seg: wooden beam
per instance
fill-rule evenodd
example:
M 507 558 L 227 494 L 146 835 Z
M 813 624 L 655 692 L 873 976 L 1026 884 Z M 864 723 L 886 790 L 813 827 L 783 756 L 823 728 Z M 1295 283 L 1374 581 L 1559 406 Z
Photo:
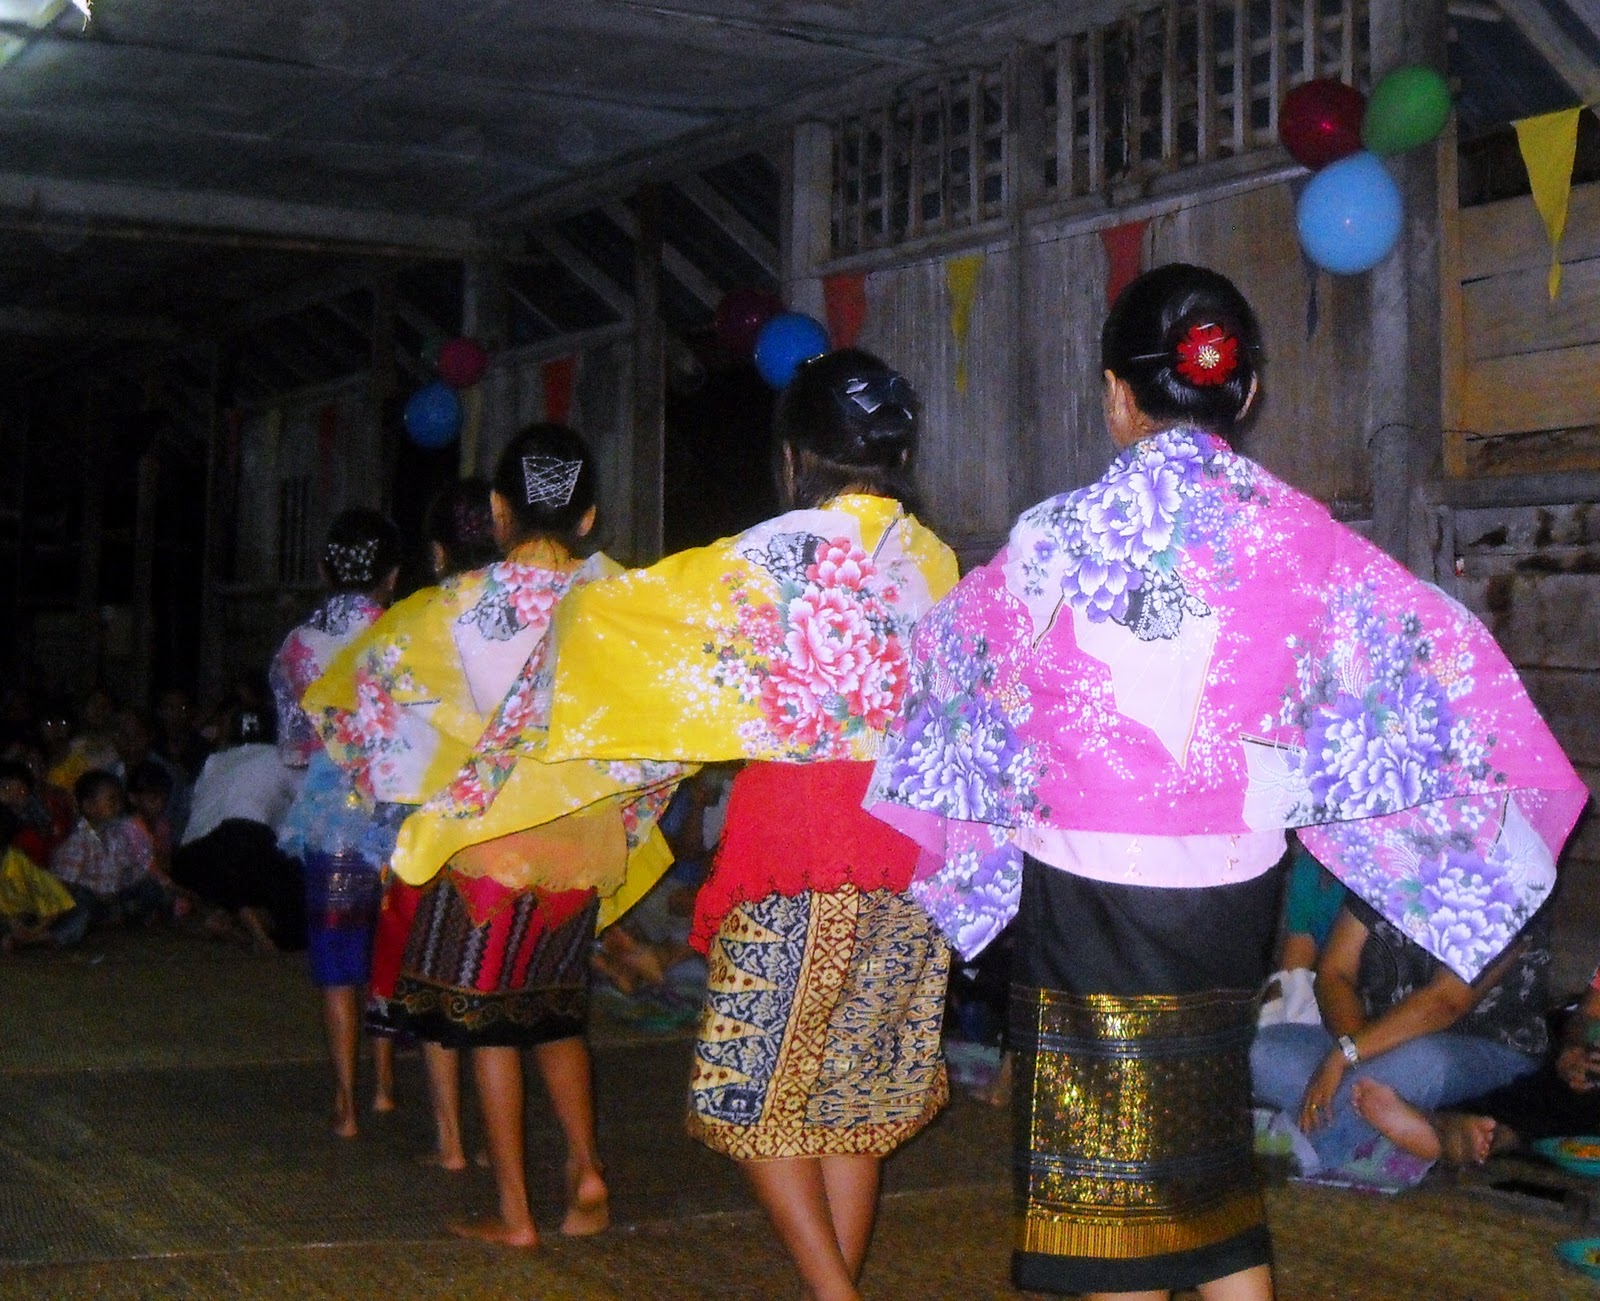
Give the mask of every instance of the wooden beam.
M 676 181 L 675 188 L 713 222 L 733 242 L 752 258 L 776 281 L 781 273 L 779 251 L 776 244 L 758 229 L 711 185 L 698 175 L 691 175 Z
M 290 239 L 339 249 L 371 245 L 386 249 L 455 257 L 490 251 L 492 246 L 471 221 L 369 209 L 339 208 L 240 195 L 219 191 L 166 189 L 15 173 L 0 173 L 0 208 L 45 225 L 66 223 L 93 234 L 100 223 L 126 223 L 156 232 L 165 228 Z
M 620 286 L 570 241 L 553 230 L 545 230 L 531 237 L 531 241 L 538 244 L 570 274 L 600 299 L 605 306 L 625 321 L 633 318 L 634 302 Z
M 101 341 L 153 343 L 176 343 L 185 339 L 185 332 L 177 322 L 165 317 L 83 313 L 58 309 L 12 306 L 0 308 L 0 333 L 40 338 L 68 338 Z
M 725 291 L 706 275 L 679 250 L 663 240 L 660 254 L 662 269 L 680 283 L 692 295 L 710 310 L 714 311 Z M 621 203 L 613 202 L 602 206 L 599 211 L 637 242 L 640 238 L 640 223 L 635 213 Z
M 247 329 L 285 315 L 292 315 L 312 306 L 328 304 L 357 291 L 370 291 L 377 272 L 375 268 L 365 263 L 359 263 L 332 275 L 312 277 L 287 286 L 275 292 L 255 299 L 220 320 L 216 331 L 222 334 Z
M 1506 16 L 1583 102 L 1592 104 L 1600 100 L 1600 68 L 1567 33 L 1540 0 L 1498 0 Z M 1568 0 L 1568 7 L 1595 32 L 1600 31 L 1600 5 L 1591 0 Z
M 660 308 L 664 248 L 661 236 L 659 187 L 646 185 L 634 199 L 635 301 L 632 425 L 632 563 L 650 563 L 661 554 L 664 532 L 664 435 L 665 367 L 664 332 Z

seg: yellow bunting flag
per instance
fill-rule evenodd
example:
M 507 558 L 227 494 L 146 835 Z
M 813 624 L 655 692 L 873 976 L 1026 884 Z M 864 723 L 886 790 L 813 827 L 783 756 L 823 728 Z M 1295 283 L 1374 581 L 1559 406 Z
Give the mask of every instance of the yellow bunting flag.
M 968 336 L 971 312 L 975 300 L 979 276 L 985 257 L 980 253 L 953 258 L 945 264 L 946 286 L 951 297 L 950 326 L 959 350 L 955 381 L 957 393 L 964 393 L 967 387 L 966 341 Z
M 1546 226 L 1552 250 L 1552 263 L 1548 280 L 1549 297 L 1554 300 L 1560 288 L 1562 273 L 1559 257 L 1559 248 L 1568 215 L 1572 170 L 1574 166 L 1580 106 L 1514 122 L 1521 153 L 1530 179 L 1534 203 Z

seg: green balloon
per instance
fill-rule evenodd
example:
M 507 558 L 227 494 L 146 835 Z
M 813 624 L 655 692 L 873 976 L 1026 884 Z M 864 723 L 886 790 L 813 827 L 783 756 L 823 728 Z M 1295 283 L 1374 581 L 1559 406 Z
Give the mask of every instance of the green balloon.
M 1418 65 L 1396 69 L 1382 79 L 1371 93 L 1362 124 L 1362 138 L 1366 149 L 1381 156 L 1397 154 L 1427 143 L 1435 138 L 1443 128 L 1451 110 L 1451 95 L 1444 77 L 1432 68 Z

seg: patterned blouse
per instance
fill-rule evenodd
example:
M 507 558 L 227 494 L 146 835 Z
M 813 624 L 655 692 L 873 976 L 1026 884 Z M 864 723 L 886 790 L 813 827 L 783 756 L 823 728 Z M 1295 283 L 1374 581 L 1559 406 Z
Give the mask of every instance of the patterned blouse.
M 304 768 L 323 746 L 315 725 L 300 703 L 307 689 L 321 676 L 339 649 L 352 640 L 380 617 L 384 609 L 363 592 L 347 592 L 330 595 L 305 623 L 290 631 L 269 667 L 269 682 L 274 698 L 278 722 L 278 748 L 284 762 L 293 767 Z

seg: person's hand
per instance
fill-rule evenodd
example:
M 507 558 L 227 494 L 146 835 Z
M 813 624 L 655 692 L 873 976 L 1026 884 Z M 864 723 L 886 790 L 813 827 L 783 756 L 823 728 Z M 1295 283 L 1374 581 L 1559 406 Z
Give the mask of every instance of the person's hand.
M 1576 1092 L 1588 1092 L 1595 1088 L 1600 1076 L 1600 1050 L 1581 1044 L 1569 1046 L 1561 1051 L 1556 1060 L 1556 1070 L 1558 1075 L 1569 1088 Z
M 1305 1134 L 1331 1123 L 1333 1099 L 1350 1064 L 1340 1049 L 1334 1048 L 1308 1082 L 1303 1097 L 1298 1126 Z

